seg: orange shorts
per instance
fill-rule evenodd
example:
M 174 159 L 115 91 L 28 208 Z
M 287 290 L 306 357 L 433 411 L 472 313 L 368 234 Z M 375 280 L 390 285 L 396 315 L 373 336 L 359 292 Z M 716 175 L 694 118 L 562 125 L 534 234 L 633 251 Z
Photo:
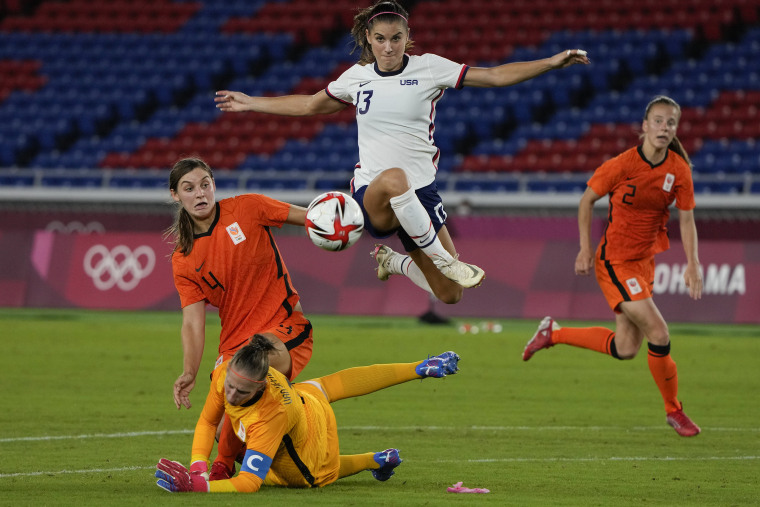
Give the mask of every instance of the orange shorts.
M 597 252 L 595 272 L 598 283 L 611 309 L 620 314 L 619 304 L 625 301 L 634 301 L 652 298 L 655 267 L 654 257 L 630 261 L 611 261 L 601 260 Z
M 295 379 L 305 367 L 308 363 L 312 355 L 313 347 L 313 330 L 310 321 L 300 312 L 295 311 L 276 327 L 271 328 L 260 331 L 258 334 L 263 334 L 270 333 L 278 337 L 285 345 L 290 355 L 292 363 L 291 372 L 289 380 Z M 214 367 L 215 369 L 224 362 L 232 358 L 236 351 L 229 351 L 219 356 Z

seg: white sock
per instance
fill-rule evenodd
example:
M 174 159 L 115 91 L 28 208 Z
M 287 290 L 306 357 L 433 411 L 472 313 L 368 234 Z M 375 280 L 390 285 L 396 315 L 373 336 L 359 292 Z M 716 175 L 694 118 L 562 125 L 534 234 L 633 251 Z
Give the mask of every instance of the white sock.
M 434 295 L 433 291 L 419 267 L 414 263 L 410 256 L 399 254 L 391 261 L 391 271 L 397 274 L 402 274 L 408 277 L 416 285 L 429 293 Z M 398 258 L 398 264 L 392 261 L 396 261 Z
M 437 235 L 429 216 L 423 205 L 419 200 L 414 190 L 410 189 L 401 195 L 390 198 L 390 204 L 403 229 L 418 246 L 438 265 L 451 263 L 455 258 L 443 247 Z

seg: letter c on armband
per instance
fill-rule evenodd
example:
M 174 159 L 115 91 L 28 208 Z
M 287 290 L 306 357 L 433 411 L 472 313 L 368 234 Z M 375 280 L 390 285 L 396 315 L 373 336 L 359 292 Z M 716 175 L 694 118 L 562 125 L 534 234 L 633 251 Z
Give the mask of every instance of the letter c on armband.
M 241 468 L 241 472 L 245 472 L 253 474 L 264 480 L 272 463 L 272 458 L 262 453 L 248 449 L 245 454 Z

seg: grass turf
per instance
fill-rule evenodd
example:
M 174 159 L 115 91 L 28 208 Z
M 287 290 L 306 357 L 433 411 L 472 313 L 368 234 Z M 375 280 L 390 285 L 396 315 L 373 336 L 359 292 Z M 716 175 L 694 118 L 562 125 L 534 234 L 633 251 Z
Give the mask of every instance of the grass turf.
M 451 349 L 462 355 L 460 374 L 446 378 L 415 381 L 333 405 L 338 419 L 342 451 L 349 454 L 399 447 L 404 461 L 391 481 L 380 483 L 364 472 L 318 490 L 264 488 L 254 500 L 269 505 L 422 505 L 446 503 L 457 505 L 751 505 L 759 499 L 760 441 L 757 359 L 760 348 L 760 330 L 757 326 L 671 325 L 673 355 L 679 366 L 680 394 L 687 412 L 704 430 L 697 438 L 680 438 L 665 422 L 662 401 L 647 368 L 644 350 L 635 360 L 622 362 L 588 351 L 562 346 L 540 352 L 526 364 L 519 359 L 523 346 L 535 330 L 536 321 L 501 321 L 501 333 L 459 334 L 456 325 L 427 325 L 410 318 L 312 316 L 315 332 L 315 353 L 300 381 L 352 366 L 388 362 L 410 362 Z M 164 456 L 187 464 L 194 425 L 202 405 L 217 343 L 218 318 L 209 317 L 209 339 L 191 410 L 175 410 L 170 389 L 181 368 L 180 313 L 97 312 L 72 310 L 0 309 L 0 365 L 3 409 L 0 414 L 0 505 L 225 505 L 251 501 L 232 495 L 172 495 L 155 487 L 152 475 L 156 461 Z M 490 488 L 488 495 L 446 494 L 446 487 L 460 480 L 465 486 Z

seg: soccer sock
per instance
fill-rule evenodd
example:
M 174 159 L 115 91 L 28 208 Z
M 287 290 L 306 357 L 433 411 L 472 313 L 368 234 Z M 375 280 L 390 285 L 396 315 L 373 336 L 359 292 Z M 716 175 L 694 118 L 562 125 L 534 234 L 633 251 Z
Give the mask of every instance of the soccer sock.
M 410 188 L 403 194 L 390 198 L 390 204 L 403 229 L 418 246 L 438 265 L 451 263 L 455 258 L 443 247 L 441 242 L 438 238 L 429 215 L 415 193 L 414 189 Z
M 411 380 L 421 378 L 414 371 L 419 362 L 413 363 L 402 363 L 382 364 L 360 367 L 349 368 L 314 380 L 321 384 L 331 403 L 338 400 L 367 394 L 398 384 Z
M 648 363 L 650 371 L 662 395 L 665 405 L 666 413 L 670 413 L 675 411 L 681 409 L 681 403 L 677 400 L 678 388 L 677 368 L 675 362 L 670 355 L 670 343 L 664 346 L 660 346 L 648 343 Z
M 374 459 L 374 453 L 368 453 L 353 455 L 340 455 L 340 461 L 339 478 L 350 476 L 365 470 L 376 469 L 380 467 Z
M 618 358 L 614 343 L 615 332 L 609 329 L 601 327 L 579 328 L 563 327 L 552 332 L 552 342 L 555 344 L 561 343 L 592 350 Z
M 401 264 L 401 274 L 406 276 L 416 285 L 431 294 L 434 294 L 432 289 L 420 268 L 413 261 L 410 256 L 406 255 Z
M 229 417 L 225 414 L 217 447 L 217 456 L 214 461 L 224 463 L 228 469 L 232 469 L 239 453 L 244 447 L 244 445 L 234 432 Z

